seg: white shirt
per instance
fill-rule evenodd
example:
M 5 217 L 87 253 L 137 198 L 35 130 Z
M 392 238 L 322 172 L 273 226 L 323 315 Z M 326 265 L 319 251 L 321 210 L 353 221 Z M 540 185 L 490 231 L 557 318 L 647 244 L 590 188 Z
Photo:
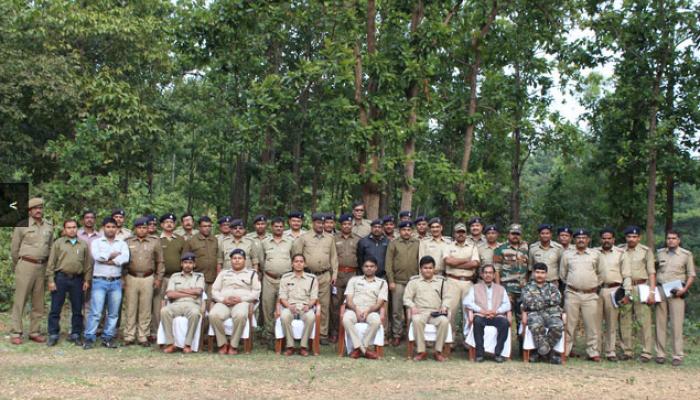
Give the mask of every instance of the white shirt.
M 129 263 L 130 255 L 129 249 L 125 241 L 119 239 L 115 239 L 111 242 L 104 236 L 94 240 L 91 245 L 91 252 L 94 262 L 93 276 L 100 277 L 121 277 L 122 265 Z M 119 252 L 120 254 L 113 259 L 115 265 L 105 264 L 112 252 Z
M 463 301 L 463 306 L 470 309 L 476 313 L 480 313 L 483 311 L 475 302 L 474 286 L 472 287 Z M 511 310 L 511 306 L 506 289 L 503 292 L 503 297 L 500 305 L 496 311 L 497 314 L 504 314 Z M 486 286 L 487 298 L 487 302 L 489 309 L 493 309 L 493 283 Z

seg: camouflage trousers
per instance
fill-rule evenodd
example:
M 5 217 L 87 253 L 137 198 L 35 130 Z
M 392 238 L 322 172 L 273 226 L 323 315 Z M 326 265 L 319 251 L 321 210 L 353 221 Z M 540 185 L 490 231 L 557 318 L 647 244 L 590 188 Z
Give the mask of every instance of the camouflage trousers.
M 527 325 L 532 335 L 537 348 L 546 343 L 550 348 L 554 348 L 561 338 L 563 334 L 564 326 L 563 321 L 560 314 L 551 314 L 536 312 L 529 312 L 527 315 Z

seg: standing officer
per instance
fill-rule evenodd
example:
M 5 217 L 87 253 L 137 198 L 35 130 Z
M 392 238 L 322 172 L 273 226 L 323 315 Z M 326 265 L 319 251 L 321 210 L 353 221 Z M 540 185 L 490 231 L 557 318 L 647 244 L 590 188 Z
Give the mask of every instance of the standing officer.
M 260 281 L 256 271 L 246 268 L 246 256 L 245 251 L 239 248 L 234 248 L 230 254 L 230 267 L 223 270 L 217 277 L 212 287 L 213 300 L 217 303 L 212 307 L 209 316 L 209 320 L 215 332 L 219 354 L 225 354 L 234 355 L 238 354 L 238 346 L 248 320 L 250 306 L 259 300 L 261 289 Z M 233 330 L 231 335 L 230 344 L 227 344 L 226 335 L 224 329 L 224 322 L 231 317 L 233 324 Z M 253 335 L 251 326 L 248 334 Z
M 420 215 L 415 219 L 414 223 L 416 231 L 415 236 L 418 240 L 422 240 L 429 237 L 428 230 L 428 218 L 424 215 Z
M 11 253 L 13 268 L 15 275 L 15 288 L 12 311 L 11 343 L 17 345 L 22 344 L 23 325 L 22 321 L 26 302 L 31 297 L 31 309 L 29 333 L 29 339 L 38 343 L 43 343 L 47 340 L 40 334 L 40 323 L 44 313 L 44 277 L 46 273 L 46 264 L 53 241 L 53 225 L 43 218 L 43 198 L 31 198 L 28 203 L 28 209 L 29 219 L 26 227 L 15 227 L 13 233 L 11 247 Z
M 259 258 L 257 252 L 258 247 L 253 239 L 246 238 L 244 224 L 241 219 L 235 219 L 230 224 L 232 231 L 231 236 L 225 237 L 220 243 L 217 262 L 217 270 L 228 269 L 230 266 L 230 260 L 228 256 L 233 249 L 242 249 L 247 256 L 245 264 L 247 269 L 259 270 Z
M 448 285 L 449 290 L 448 293 L 450 301 L 448 305 L 452 311 L 449 317 L 452 330 L 458 336 L 462 329 L 457 328 L 456 323 L 464 321 L 459 317 L 462 313 L 463 307 L 460 307 L 462 301 L 469 292 L 472 287 L 476 272 L 480 265 L 479 251 L 476 245 L 468 242 L 467 237 L 467 227 L 462 223 L 457 223 L 454 228 L 455 236 L 455 241 L 449 245 L 444 253 L 443 258 Z
M 111 217 L 116 221 L 117 225 L 117 230 L 115 238 L 121 240 L 126 241 L 126 239 L 132 236 L 133 232 L 124 226 L 125 218 L 125 210 L 120 208 L 112 210 Z
M 341 227 L 340 231 L 336 233 L 334 237 L 338 262 L 338 275 L 335 284 L 335 290 L 332 296 L 332 304 L 330 324 L 331 336 L 331 342 L 335 342 L 337 339 L 339 323 L 339 314 L 340 308 L 345 298 L 345 291 L 349 281 L 353 277 L 357 274 L 357 246 L 360 238 L 352 233 L 352 214 L 342 214 L 339 220 Z
M 224 239 L 231 236 L 232 227 L 230 225 L 233 220 L 232 216 L 224 216 L 219 218 L 217 222 L 219 227 L 219 233 L 215 235 L 220 250 L 223 246 L 222 243 Z
M 522 323 L 527 325 L 532 334 L 538 354 L 531 357 L 531 361 L 537 361 L 538 357 L 549 357 L 552 364 L 561 364 L 560 354 L 553 350 L 562 337 L 564 326 L 562 318 L 561 297 L 558 286 L 546 280 L 548 273 L 548 265 L 539 261 L 532 266 L 533 280 L 529 282 L 523 290 L 522 299 L 522 308 L 526 312 L 522 314 Z
M 572 240 L 572 236 L 573 230 L 567 225 L 557 228 L 557 235 L 558 235 L 557 239 L 558 243 L 562 246 L 562 255 L 566 251 L 570 249 L 575 250 L 575 246 L 570 247 L 570 245 Z
M 183 353 L 191 353 L 193 339 L 201 319 L 201 297 L 205 284 L 203 275 L 193 271 L 195 263 L 195 254 L 187 252 L 181 256 L 181 264 L 182 272 L 175 272 L 168 281 L 165 294 L 170 302 L 160 310 L 160 319 L 162 319 L 165 339 L 164 353 L 171 353 L 175 351 L 173 329 L 173 320 L 180 316 L 187 318 L 188 324 Z
M 335 235 L 336 231 L 335 226 L 335 214 L 333 213 L 325 213 L 325 218 L 323 226 L 324 232 L 329 233 L 327 234 Z
M 384 231 L 384 235 L 386 236 L 389 241 L 392 241 L 398 237 L 398 233 L 395 230 L 395 219 L 393 215 L 387 215 L 382 218 L 382 223 Z
M 357 248 L 357 259 L 358 267 L 364 264 L 364 261 L 370 256 L 377 260 L 378 266 L 377 276 L 383 278 L 386 274 L 385 265 L 386 253 L 388 248 L 389 242 L 388 238 L 385 236 L 382 224 L 382 220 L 376 219 L 371 222 L 371 233 L 358 241 Z
M 205 278 L 205 290 L 208 299 L 211 299 L 211 286 L 216 278 L 219 271 L 217 266 L 218 244 L 216 238 L 211 234 L 212 226 L 212 220 L 207 216 L 201 216 L 198 221 L 199 227 L 197 234 L 190 239 L 186 241 L 183 252 L 190 252 L 194 253 L 196 257 L 195 272 L 203 273 Z
M 543 263 L 547 265 L 547 281 L 559 286 L 559 265 L 561 256 L 563 249 L 560 244 L 552 241 L 552 232 L 553 228 L 551 224 L 545 224 L 538 225 L 539 241 L 530 245 L 528 262 L 530 271 L 532 271 L 532 266 L 537 263 Z
M 313 274 L 305 272 L 305 257 L 301 254 L 295 254 L 292 258 L 292 271 L 284 275 L 280 282 L 279 300 L 283 308 L 279 315 L 286 342 L 285 356 L 292 356 L 296 350 L 292 330 L 292 320 L 301 319 L 304 323 L 299 352 L 301 356 L 308 356 L 308 341 L 314 328 L 315 318 L 314 305 L 319 298 L 319 288 L 317 276 Z
M 306 232 L 303 228 L 304 213 L 299 211 L 293 211 L 288 214 L 288 224 L 290 229 L 284 231 L 284 235 L 291 237 L 294 241 Z
M 329 315 L 331 291 L 331 286 L 335 285 L 338 272 L 338 261 L 334 237 L 323 231 L 324 214 L 316 213 L 312 215 L 313 227 L 312 231 L 305 233 L 295 240 L 293 247 L 293 254 L 303 254 L 305 261 L 307 270 L 316 276 L 318 283 L 318 296 L 321 308 L 321 318 L 320 337 L 321 344 L 328 345 L 329 321 Z
M 393 241 L 389 244 L 386 255 L 386 274 L 389 284 L 389 289 L 391 292 L 391 308 L 392 346 L 399 346 L 403 335 L 405 320 L 405 313 L 403 301 L 403 297 L 406 286 L 411 277 L 418 274 L 418 264 L 419 240 L 413 237 L 412 232 L 412 223 L 409 221 L 403 221 L 399 223 L 399 239 Z
M 671 230 L 666 233 L 666 247 L 661 249 L 657 252 L 658 266 L 657 274 L 660 294 L 662 298 L 656 310 L 656 363 L 665 363 L 666 334 L 669 312 L 673 346 L 672 361 L 672 366 L 681 366 L 683 359 L 683 324 L 685 312 L 685 298 L 696 277 L 693 253 L 680 247 L 681 237 L 678 232 Z M 674 282 L 678 280 L 682 287 L 670 290 L 671 295 L 667 297 L 662 285 Z
M 352 204 L 353 223 L 352 229 L 352 233 L 356 235 L 361 238 L 363 238 L 369 235 L 371 231 L 371 221 L 364 218 L 365 214 L 365 204 L 361 201 L 357 201 Z
M 447 316 L 449 307 L 449 298 L 447 294 L 449 283 L 441 276 L 435 274 L 435 260 L 430 256 L 425 256 L 419 260 L 420 275 L 413 276 L 409 281 L 404 292 L 403 304 L 410 310 L 411 320 L 413 324 L 413 332 L 416 344 L 417 355 L 414 357 L 414 361 L 421 361 L 427 358 L 424 334 L 426 324 L 432 324 L 437 328 L 434 358 L 440 362 L 445 361 L 446 357 L 442 354 L 449 327 L 449 320 Z
M 154 289 L 159 291 L 164 273 L 164 265 L 162 249 L 160 240 L 147 234 L 147 219 L 143 217 L 136 219 L 134 223 L 135 235 L 126 240 L 131 256 L 127 269 L 125 294 L 126 302 L 126 325 L 124 335 L 124 345 L 133 344 L 136 339 L 141 346 L 148 347 L 150 343 L 147 338 L 150 334 L 151 317 Z
M 158 221 L 157 217 L 153 214 L 149 214 L 144 216 L 147 220 L 147 234 L 157 239 L 158 238 L 157 231 L 157 227 Z
M 640 235 L 641 229 L 637 226 L 629 226 L 624 230 L 626 245 L 622 248 L 624 252 L 623 262 L 629 264 L 624 268 L 629 268 L 632 284 L 636 289 L 638 300 L 633 301 L 632 310 L 623 310 L 620 319 L 621 345 L 624 351 L 623 359 L 627 360 L 633 357 L 634 341 L 632 333 L 633 320 L 637 321 L 640 326 L 642 339 L 642 352 L 639 360 L 644 363 L 649 362 L 652 357 L 653 336 L 652 329 L 652 314 L 655 303 L 654 289 L 656 285 L 655 259 L 652 249 L 640 243 Z M 639 285 L 648 285 L 650 289 L 648 298 L 639 298 Z
M 496 272 L 496 282 L 505 287 L 515 315 L 516 327 L 520 328 L 521 316 L 520 309 L 522 288 L 527 284 L 528 260 L 528 245 L 522 239 L 522 227 L 518 224 L 511 224 L 508 231 L 507 242 L 496 249 L 493 256 Z M 520 348 L 522 351 L 522 337 L 519 337 Z
M 574 234 L 576 248 L 565 252 L 562 258 L 560 268 L 560 277 L 566 285 L 565 311 L 567 315 L 566 327 L 567 343 L 567 356 L 571 351 L 574 344 L 575 332 L 580 318 L 582 316 L 586 339 L 586 350 L 589 361 L 600 362 L 600 356 L 598 350 L 598 292 L 603 279 L 600 274 L 599 263 L 600 253 L 588 247 L 590 240 L 590 233 L 583 229 L 577 229 Z
M 174 233 L 184 238 L 185 241 L 187 241 L 194 237 L 198 234 L 198 230 L 194 228 L 194 220 L 193 216 L 190 212 L 186 212 L 180 217 L 181 221 L 181 226 L 176 229 Z
M 83 332 L 83 317 L 82 313 L 83 301 L 83 292 L 89 288 L 92 277 L 92 260 L 87 243 L 77 238 L 77 224 L 75 220 L 70 219 L 63 222 L 63 230 L 64 236 L 55 241 L 52 247 L 48 262 L 46 273 L 48 281 L 48 287 L 51 294 L 51 309 L 49 314 L 48 327 L 49 335 L 48 346 L 53 346 L 58 343 L 60 327 L 60 315 L 67 294 L 69 298 L 72 312 L 70 341 L 77 345 L 82 345 L 80 338 Z
M 82 213 L 82 227 L 78 230 L 77 237 L 87 243 L 89 249 L 91 242 L 102 235 L 95 229 L 96 215 L 94 211 L 90 210 L 87 210 Z
M 442 235 L 443 230 L 443 226 L 440 218 L 436 217 L 430 219 L 428 226 L 429 226 L 431 237 L 421 240 L 419 250 L 419 260 L 426 256 L 431 256 L 435 262 L 435 274 L 442 275 L 444 272 L 444 254 L 451 241 L 451 240 Z
M 272 235 L 262 240 L 262 252 L 263 256 L 261 265 L 263 270 L 262 289 L 262 307 L 263 317 L 268 329 L 268 334 L 273 335 L 275 316 L 274 315 L 279 292 L 279 286 L 281 277 L 291 270 L 292 260 L 291 260 L 293 241 L 290 237 L 284 235 L 284 219 L 277 217 L 272 220 Z
M 486 239 L 483 234 L 484 224 L 480 217 L 472 217 L 468 222 L 469 229 L 470 235 L 467 240 L 468 242 L 476 247 L 482 246 L 486 244 Z
M 486 243 L 478 246 L 479 253 L 480 259 L 480 263 L 482 266 L 487 265 L 494 265 L 493 257 L 496 249 L 502 245 L 502 243 L 498 242 L 499 234 L 500 234 L 496 225 L 490 224 L 492 225 L 487 225 L 484 229 L 484 235 L 486 239 Z
M 268 225 L 268 220 L 266 216 L 262 214 L 254 216 L 253 222 L 254 226 L 254 231 L 247 234 L 245 237 L 251 239 L 261 242 L 267 238 L 271 236 L 267 231 Z
M 600 232 L 601 247 L 597 249 L 600 253 L 599 269 L 602 277 L 603 285 L 599 294 L 598 307 L 599 336 L 598 341 L 599 352 L 603 351 L 608 361 L 617 361 L 615 350 L 619 314 L 618 309 L 613 303 L 611 296 L 623 286 L 626 296 L 622 299 L 622 304 L 629 304 L 631 296 L 631 281 L 628 263 L 623 263 L 623 250 L 615 246 L 615 233 L 611 228 L 605 228 Z M 603 322 L 605 322 L 605 330 L 603 330 Z
M 185 242 L 184 238 L 174 233 L 177 217 L 171 213 L 166 213 L 159 218 L 162 232 L 159 238 L 162 250 L 164 262 L 164 273 L 162 282 L 159 289 L 154 290 L 152 309 L 151 334 L 149 341 L 154 342 L 157 334 L 161 318 L 161 302 L 165 298 L 170 278 L 173 274 L 181 272 L 181 257 L 185 246 Z

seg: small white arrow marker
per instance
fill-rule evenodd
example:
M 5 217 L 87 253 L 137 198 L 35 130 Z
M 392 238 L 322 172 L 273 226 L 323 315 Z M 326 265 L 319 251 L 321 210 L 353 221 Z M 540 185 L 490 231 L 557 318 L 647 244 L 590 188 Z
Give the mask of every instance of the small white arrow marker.
M 11 208 L 15 210 L 17 210 L 17 203 L 16 201 L 12 203 L 8 206 Z

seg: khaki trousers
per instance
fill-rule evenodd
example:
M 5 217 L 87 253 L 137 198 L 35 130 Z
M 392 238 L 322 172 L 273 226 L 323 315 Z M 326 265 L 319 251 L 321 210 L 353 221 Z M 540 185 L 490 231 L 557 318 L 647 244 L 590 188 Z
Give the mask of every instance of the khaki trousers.
M 29 336 L 36 336 L 40 334 L 40 326 L 44 316 L 45 306 L 45 280 L 46 264 L 40 265 L 28 262 L 20 259 L 17 263 L 15 269 L 15 288 L 11 318 L 12 322 L 11 337 L 20 337 L 23 333 L 23 319 L 24 311 L 27 300 L 31 299 L 31 310 L 30 317 Z
M 354 325 L 358 322 L 356 313 L 352 310 L 346 310 L 344 314 L 342 323 L 352 342 L 354 349 L 360 348 L 363 353 L 373 344 L 377 333 L 381 325 L 381 318 L 379 312 L 373 312 L 367 315 L 365 322 L 368 324 L 368 328 L 365 332 L 364 336 L 361 339 Z
M 430 312 L 420 312 L 422 313 L 412 315 L 413 333 L 415 340 L 417 353 L 422 353 L 426 351 L 425 337 L 424 336 L 426 323 L 427 324 L 435 325 L 437 329 L 436 339 L 434 348 L 436 352 L 442 352 L 448 332 L 449 320 L 446 316 L 431 317 Z
M 292 328 L 292 322 L 294 319 L 294 315 L 288 308 L 283 308 L 280 317 L 283 330 L 286 341 L 286 348 L 294 348 L 295 345 Z M 300 347 L 308 349 L 308 342 L 315 323 L 315 313 L 313 308 L 308 311 L 299 315 L 300 319 L 304 322 L 304 328 L 301 340 L 300 341 Z
M 339 324 L 341 323 L 339 315 L 341 306 L 345 300 L 345 293 L 347 286 L 349 280 L 356 275 L 354 272 L 339 272 L 336 281 L 336 294 L 331 295 L 330 323 L 329 330 L 332 336 L 338 336 Z
M 567 343 L 566 354 L 569 355 L 574 344 L 573 340 L 579 319 L 583 320 L 586 342 L 586 351 L 589 357 L 594 357 L 599 356 L 598 347 L 598 296 L 595 292 L 587 294 L 571 291 L 569 288 L 566 292 L 565 310 L 567 314 L 567 319 L 565 329 L 567 337 Z
M 671 298 L 666 297 L 663 290 L 659 287 L 659 291 L 663 300 L 657 304 L 656 311 L 656 357 L 665 357 L 667 340 L 667 327 L 670 314 L 670 320 L 672 340 L 673 359 L 683 359 L 684 355 L 683 350 L 683 324 L 685 312 L 685 299 L 675 297 Z
M 156 337 L 161 319 L 161 315 L 162 301 L 164 300 L 167 287 L 168 286 L 169 278 L 164 276 L 159 289 L 154 289 L 153 292 L 152 308 L 151 325 L 150 331 L 151 336 Z
M 198 325 L 201 317 L 200 305 L 187 301 L 181 301 L 179 302 L 171 303 L 161 309 L 159 313 L 163 326 L 165 337 L 165 344 L 170 345 L 174 343 L 173 330 L 173 320 L 177 317 L 183 316 L 187 318 L 188 324 L 185 345 L 191 346 Z
M 598 300 L 598 335 L 598 349 L 599 353 L 603 353 L 607 356 L 615 356 L 616 336 L 617 338 L 619 311 L 613 305 L 611 297 L 611 293 L 617 291 L 618 287 L 612 288 L 602 288 Z M 602 327 L 604 322 L 605 328 Z
M 401 338 L 403 335 L 405 320 L 405 311 L 403 303 L 403 296 L 405 291 L 406 285 L 405 283 L 395 283 L 395 289 L 391 291 L 391 331 L 393 338 Z
M 315 277 L 318 281 L 318 294 L 321 311 L 320 332 L 320 338 L 327 338 L 329 329 L 330 304 L 331 300 L 331 275 L 329 271 Z
M 641 355 L 646 358 L 651 358 L 653 341 L 652 330 L 652 307 L 635 299 L 630 310 L 630 307 L 620 313 L 620 345 L 627 356 L 632 356 L 634 347 L 633 328 L 633 321 L 636 320 L 640 325 L 640 330 L 642 342 L 642 350 Z M 638 288 L 635 288 L 637 298 L 639 298 Z
M 135 277 L 130 275 L 126 275 L 126 287 L 125 291 L 126 305 L 126 325 L 124 331 L 124 341 L 132 341 L 136 338 L 140 342 L 145 342 L 150 332 L 151 316 L 152 309 L 154 276 L 144 277 Z
M 280 279 L 274 279 L 263 273 L 261 301 L 262 303 L 261 308 L 267 333 L 271 335 L 274 333 L 275 316 L 274 315 L 279 294 L 279 287 Z
M 448 304 L 450 312 L 449 318 L 452 331 L 455 336 L 462 337 L 463 328 L 456 326 L 457 322 L 463 322 L 464 320 L 463 316 L 464 312 L 462 302 L 473 285 L 473 281 L 464 281 L 455 279 L 448 277 L 445 285 L 444 296 L 449 296 L 449 302 Z M 494 303 L 496 301 L 500 302 L 500 299 L 494 299 Z
M 250 303 L 246 302 L 242 302 L 230 307 L 222 303 L 216 303 L 212 308 L 209 314 L 209 321 L 212 326 L 216 336 L 217 342 L 217 346 L 220 347 L 227 343 L 226 335 L 224 327 L 224 322 L 231 317 L 233 324 L 233 328 L 230 341 L 230 346 L 234 348 L 238 348 L 241 337 L 248 321 Z M 248 332 L 252 335 L 252 330 Z

